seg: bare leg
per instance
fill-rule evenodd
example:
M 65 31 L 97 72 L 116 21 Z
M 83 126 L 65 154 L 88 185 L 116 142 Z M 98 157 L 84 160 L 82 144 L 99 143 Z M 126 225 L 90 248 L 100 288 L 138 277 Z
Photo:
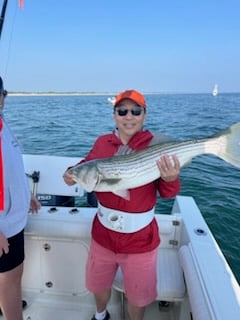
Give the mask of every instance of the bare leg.
M 23 270 L 23 263 L 11 270 L 6 272 L 0 273 L 0 299 L 1 309 L 5 320 L 23 320 L 22 311 L 22 304 L 21 285 L 21 281 Z
M 128 312 L 130 319 L 131 320 L 143 320 L 145 309 L 145 307 L 139 307 L 135 306 L 128 302 Z
M 111 289 L 109 289 L 101 293 L 93 295 L 95 296 L 95 297 L 97 312 L 102 312 L 106 309 L 107 305 L 108 302 L 111 296 Z

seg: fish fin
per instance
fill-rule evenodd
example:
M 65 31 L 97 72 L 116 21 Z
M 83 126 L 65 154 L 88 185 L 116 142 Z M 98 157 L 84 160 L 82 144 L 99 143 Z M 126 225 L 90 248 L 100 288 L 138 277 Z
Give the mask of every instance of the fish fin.
M 162 144 L 173 143 L 180 142 L 175 140 L 177 139 L 174 139 L 168 136 L 164 135 L 161 133 L 156 133 L 153 137 L 148 146 L 148 147 L 151 146 L 158 144 Z M 121 145 L 115 154 L 116 155 L 126 155 L 137 152 L 135 151 L 137 150 L 133 150 L 129 145 Z
M 174 143 L 172 142 L 176 143 L 177 142 L 176 139 L 174 139 L 159 132 L 155 134 L 150 142 L 148 146 L 152 146 L 157 144 L 161 144 Z
M 234 166 L 240 168 L 240 122 L 234 124 L 228 128 L 215 135 L 209 142 L 209 146 L 208 153 L 212 153 Z M 211 145 L 211 140 L 214 141 L 214 146 L 212 143 Z
M 124 189 L 120 190 L 116 190 L 110 191 L 113 193 L 122 198 L 127 199 L 125 200 L 130 200 L 130 192 L 127 190 Z M 122 180 L 120 178 L 116 178 L 106 179 L 102 178 L 101 180 L 101 184 L 102 183 L 112 186 L 111 185 L 113 186 Z
M 162 133 L 158 133 L 154 135 L 148 146 L 152 146 L 158 144 L 174 143 L 179 142 L 174 139 L 165 135 L 161 134 Z M 115 152 L 115 156 L 118 155 L 126 155 L 137 152 L 135 151 L 137 150 L 133 150 L 129 145 L 121 145 L 118 149 L 116 153 Z
M 115 190 L 117 191 L 112 191 L 112 193 L 116 194 L 118 196 L 125 199 L 126 200 L 130 200 L 130 194 L 129 190 Z
M 135 152 L 137 151 L 135 151 L 127 145 L 120 145 L 120 146 L 115 154 L 115 156 L 118 155 L 125 155 Z

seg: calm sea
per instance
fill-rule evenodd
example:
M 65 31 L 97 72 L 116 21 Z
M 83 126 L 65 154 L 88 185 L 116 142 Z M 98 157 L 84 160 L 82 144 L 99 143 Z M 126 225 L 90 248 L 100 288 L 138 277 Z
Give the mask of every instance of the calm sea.
M 24 153 L 83 157 L 86 154 L 98 135 L 112 131 L 114 127 L 112 115 L 112 106 L 107 101 L 107 96 L 101 95 L 95 96 L 23 96 L 17 97 L 11 96 L 6 99 L 5 116 L 7 120 L 22 146 Z M 182 170 L 181 174 L 182 184 L 181 194 L 194 197 L 203 215 L 228 261 L 236 277 L 240 283 L 240 174 L 240 170 L 215 157 L 206 155 L 194 159 L 190 165 Z M 146 95 L 148 107 L 147 121 L 145 127 L 150 129 L 153 133 L 162 132 L 176 139 L 183 139 L 202 138 L 212 135 L 236 122 L 240 122 L 240 94 L 221 94 L 215 98 L 208 94 L 182 94 L 172 95 Z M 174 200 L 165 200 L 159 199 L 158 204 L 161 213 L 168 213 Z

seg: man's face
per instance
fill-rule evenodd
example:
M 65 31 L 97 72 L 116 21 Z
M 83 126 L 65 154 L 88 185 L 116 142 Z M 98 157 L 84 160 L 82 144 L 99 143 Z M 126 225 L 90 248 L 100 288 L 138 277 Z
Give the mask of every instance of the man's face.
M 117 128 L 118 128 L 121 139 L 126 143 L 130 140 L 130 138 L 136 134 L 136 133 L 142 129 L 144 122 L 146 117 L 144 108 L 139 106 L 134 102 L 132 101 L 133 100 L 125 99 L 118 104 L 114 111 L 114 116 Z

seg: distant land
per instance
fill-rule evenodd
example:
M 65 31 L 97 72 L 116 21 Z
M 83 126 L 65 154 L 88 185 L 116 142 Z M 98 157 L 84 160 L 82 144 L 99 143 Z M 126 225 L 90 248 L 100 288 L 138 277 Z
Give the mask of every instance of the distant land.
M 108 92 L 8 92 L 8 95 L 11 96 L 57 96 L 55 95 L 63 96 L 78 96 L 87 95 L 85 96 L 94 95 L 116 95 L 116 93 Z
M 52 96 L 57 95 L 62 96 L 66 95 L 73 96 L 78 96 L 87 95 L 85 96 L 94 95 L 103 95 L 114 96 L 118 94 L 120 92 L 15 92 L 12 91 L 8 92 L 8 95 L 13 96 Z M 142 92 L 145 94 L 177 94 L 177 92 Z

